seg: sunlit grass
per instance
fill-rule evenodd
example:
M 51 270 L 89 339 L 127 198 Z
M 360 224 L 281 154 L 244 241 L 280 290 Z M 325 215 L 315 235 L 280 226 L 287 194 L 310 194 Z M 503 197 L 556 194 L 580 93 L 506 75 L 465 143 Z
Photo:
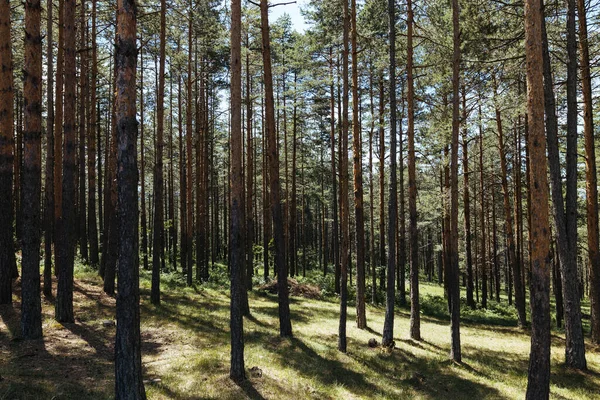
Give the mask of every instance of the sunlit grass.
M 449 362 L 450 330 L 442 288 L 436 284 L 422 282 L 421 289 L 423 310 L 421 329 L 423 340 L 418 342 L 409 339 L 409 309 L 396 307 L 395 332 L 395 349 L 391 352 L 367 346 L 370 338 L 380 340 L 384 314 L 383 306 L 367 306 L 368 330 L 355 329 L 355 311 L 352 303 L 348 309 L 348 354 L 337 352 L 339 302 L 325 287 L 323 300 L 291 298 L 291 307 L 294 338 L 283 339 L 278 336 L 277 296 L 254 291 L 250 293 L 251 317 L 244 320 L 245 338 L 245 357 L 248 380 L 239 386 L 228 379 L 229 361 L 229 292 L 223 285 L 227 275 L 225 267 L 218 265 L 211 283 L 187 288 L 179 273 L 164 274 L 162 281 L 162 301 L 159 307 L 149 302 L 150 274 L 146 270 L 141 273 L 141 321 L 143 361 L 147 392 L 150 399 L 238 399 L 242 398 L 357 399 L 516 399 L 524 397 L 530 344 L 528 331 L 517 329 L 515 311 L 504 303 L 490 302 L 489 310 L 464 310 L 461 331 L 463 364 Z M 9 340 L 18 332 L 12 319 L 3 308 L 0 329 L 0 399 L 69 398 L 104 399 L 112 398 L 113 386 L 111 351 L 115 327 L 103 327 L 103 322 L 114 319 L 114 299 L 101 293 L 101 282 L 93 270 L 79 265 L 76 272 L 76 325 L 53 323 L 53 304 L 44 300 L 44 326 L 46 338 L 36 344 Z M 588 346 L 587 358 L 590 372 L 581 373 L 564 369 L 564 337 L 560 331 L 553 331 L 551 392 L 554 399 L 595 399 L 600 391 L 600 356 L 596 347 Z

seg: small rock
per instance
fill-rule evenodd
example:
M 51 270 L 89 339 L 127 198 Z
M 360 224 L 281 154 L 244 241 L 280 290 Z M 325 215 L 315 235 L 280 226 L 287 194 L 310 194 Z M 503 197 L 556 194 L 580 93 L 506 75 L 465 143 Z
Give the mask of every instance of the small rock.
M 374 338 L 370 338 L 368 342 L 368 346 L 371 348 L 375 348 L 379 346 L 379 345 L 378 341 Z
M 250 372 L 252 377 L 257 378 L 263 377 L 262 376 L 263 372 L 262 371 L 259 367 L 255 366 L 251 368 L 250 367 Z
M 106 320 L 102 322 L 102 325 L 105 327 L 112 327 L 116 325 L 114 320 Z
M 153 378 L 155 379 L 151 379 L 151 383 L 155 384 L 160 383 L 163 381 L 159 378 Z

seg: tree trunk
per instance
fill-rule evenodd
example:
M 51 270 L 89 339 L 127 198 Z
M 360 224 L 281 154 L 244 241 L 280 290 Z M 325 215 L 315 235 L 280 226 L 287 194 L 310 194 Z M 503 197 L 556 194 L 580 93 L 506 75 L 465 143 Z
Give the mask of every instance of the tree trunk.
M 273 90 L 268 14 L 268 0 L 261 0 L 260 4 L 261 18 L 262 49 L 264 72 L 265 98 L 266 133 L 268 144 L 268 162 L 270 189 L 270 202 L 273 221 L 275 252 L 275 267 L 277 271 L 279 308 L 280 336 L 285 337 L 292 336 L 289 305 L 289 296 L 287 284 L 287 278 L 288 272 L 286 267 L 285 246 L 283 231 L 283 220 L 281 200 L 281 189 L 279 175 L 279 159 L 277 149 L 277 133 L 275 129 L 275 116 Z
M 413 43 L 413 35 L 414 15 L 412 5 L 412 0 L 407 0 L 407 50 L 408 118 L 407 136 L 408 138 L 408 174 L 409 196 L 409 235 L 410 257 L 410 298 L 411 304 L 410 335 L 412 339 L 421 340 L 420 325 L 419 275 L 418 260 L 418 243 L 417 210 L 416 163 L 415 145 L 414 112 Z
M 155 194 L 154 198 L 155 214 L 153 229 L 153 254 L 152 271 L 151 302 L 156 305 L 160 304 L 160 275 L 162 263 L 164 256 L 164 245 L 163 241 L 164 235 L 164 216 L 163 191 L 164 193 L 163 168 L 164 134 L 164 102 L 165 80 L 165 59 L 166 37 L 166 0 L 160 0 L 160 37 L 158 83 L 156 114 L 157 118 L 156 141 L 156 159 L 154 173 L 154 184 Z
M 230 378 L 237 381 L 245 379 L 244 358 L 243 323 L 243 299 L 245 290 L 243 281 L 245 264 L 244 259 L 243 223 L 244 213 L 242 208 L 244 192 L 243 187 L 242 162 L 243 157 L 242 144 L 242 123 L 241 52 L 241 0 L 232 0 L 231 45 L 231 159 L 232 166 L 231 185 L 230 248 L 231 309 L 230 307 L 231 349 Z
M 253 215 L 254 193 L 254 150 L 253 127 L 253 103 L 251 94 L 252 88 L 252 82 L 250 68 L 250 61 L 249 52 L 246 52 L 246 116 L 247 122 L 246 126 L 247 144 L 247 152 L 246 193 L 246 211 L 245 215 L 246 223 L 246 247 L 245 251 L 246 255 L 246 263 L 245 267 L 246 271 L 245 278 L 246 276 L 245 286 L 246 290 L 252 290 L 252 277 L 254 273 L 254 220 Z M 249 39 L 246 44 L 249 48 Z
M 475 310 L 475 304 L 473 296 L 473 274 L 471 224 L 471 217 L 469 185 L 469 180 L 470 176 L 468 158 L 468 138 L 466 100 L 466 90 L 463 82 L 462 91 L 462 123 L 463 165 L 463 175 L 464 179 L 463 184 L 464 214 L 465 244 L 466 271 L 467 275 L 466 293 L 467 297 L 467 305 Z M 485 237 L 483 228 L 481 232 L 483 238 Z M 483 246 L 483 254 L 485 254 L 485 246 Z M 481 218 L 483 218 L 483 208 L 482 210 Z M 481 193 L 483 196 L 483 189 Z
M 350 234 L 349 201 L 348 150 L 349 120 L 348 114 L 349 90 L 348 74 L 349 38 L 349 28 L 350 23 L 349 19 L 348 0 L 343 0 L 343 30 L 342 71 L 343 92 L 342 93 L 342 126 L 340 138 L 341 147 L 340 154 L 340 205 L 341 227 L 340 273 L 340 312 L 338 346 L 338 350 L 342 352 L 347 352 L 346 322 L 347 318 L 348 276 L 348 271 L 351 260 L 350 243 Z
M 96 10 L 97 0 L 92 0 L 92 24 L 91 33 L 92 61 L 91 72 L 90 105 L 89 109 L 90 113 L 90 122 L 89 120 L 90 129 L 88 133 L 88 229 L 88 236 L 90 248 L 90 262 L 93 268 L 97 268 L 99 260 L 98 239 L 98 235 L 96 215 L 96 171 L 95 167 L 96 155 L 96 136 L 98 131 L 97 120 L 97 100 L 96 96 L 98 69 L 97 61 L 96 20 Z
M 457 362 L 461 362 L 460 328 L 460 298 L 459 275 L 458 234 L 458 142 L 460 118 L 459 117 L 459 79 L 460 57 L 460 48 L 459 7 L 458 0 L 453 0 L 452 4 L 453 18 L 454 51 L 453 58 L 453 116 L 451 150 L 451 194 L 450 198 L 451 204 L 451 214 L 450 219 L 451 225 L 449 254 L 450 266 L 448 286 L 448 290 L 450 302 L 451 324 L 451 350 L 450 355 L 453 360 Z
M 58 0 L 58 36 L 56 66 L 56 85 L 54 125 L 54 170 L 53 174 L 54 182 L 54 232 L 55 254 L 55 272 L 58 276 L 58 270 L 59 266 L 56 259 L 56 254 L 58 250 L 57 241 L 59 234 L 59 229 L 62 212 L 62 184 L 63 176 L 62 172 L 63 146 L 63 101 L 64 71 L 64 0 Z
M 383 290 L 385 287 L 385 271 L 384 267 L 386 259 L 385 232 L 385 167 L 384 165 L 385 155 L 384 117 L 385 107 L 383 72 L 381 70 L 379 78 L 379 127 L 378 131 L 379 139 L 379 214 L 379 259 L 378 268 L 380 272 L 380 286 Z
M 531 348 L 526 399 L 549 399 L 550 361 L 550 324 L 549 291 L 550 262 L 549 249 L 548 192 L 546 154 L 544 135 L 544 107 L 542 67 L 542 34 L 540 29 L 542 22 L 541 8 L 539 0 L 526 0 L 525 5 L 525 33 L 528 99 L 527 109 L 529 117 L 529 139 L 531 163 L 530 178 L 532 184 L 530 188 L 532 195 L 531 213 L 536 216 L 532 220 L 532 230 L 531 234 L 532 248 L 531 308 L 532 314 Z
M 582 83 L 584 126 L 586 174 L 586 199 L 588 256 L 590 265 L 590 283 L 591 321 L 591 338 L 593 343 L 600 344 L 600 261 L 598 215 L 598 196 L 593 114 L 592 91 L 590 69 L 590 57 L 589 53 L 587 19 L 584 0 L 577 0 L 579 28 L 580 60 L 581 77 Z
M 117 16 L 116 69 L 117 82 L 115 115 L 118 141 L 118 171 L 117 175 L 118 197 L 118 227 L 119 247 L 118 274 L 119 288 L 117 296 L 116 315 L 117 325 L 115 347 L 115 399 L 120 400 L 130 399 L 145 400 L 146 396 L 142 376 L 139 297 L 138 207 L 137 133 L 136 108 L 136 64 L 137 58 L 136 35 L 136 8 L 133 0 L 118 0 Z
M 496 119 L 498 132 L 499 148 L 499 153 L 501 165 L 501 178 L 503 194 L 503 200 L 505 216 L 505 228 L 507 240 L 507 245 L 509 268 L 512 272 L 515 292 L 515 305 L 517 309 L 518 317 L 518 323 L 520 327 L 526 327 L 525 294 L 520 267 L 521 267 L 516 261 L 516 253 L 513 226 L 513 221 L 510 203 L 510 197 L 508 185 L 506 156 L 505 152 L 501 113 L 500 109 L 496 105 Z
M 558 142 L 558 125 L 555 112 L 554 90 L 551 78 L 551 68 L 545 28 L 545 20 L 542 19 L 541 33 L 543 42 L 544 95 L 547 130 L 548 162 L 550 170 L 551 189 L 558 250 L 560 261 L 564 303 L 566 344 L 565 351 L 567 365 L 574 368 L 586 369 L 584 340 L 581 322 L 580 301 L 578 285 L 577 258 L 577 212 L 576 208 L 577 170 L 577 158 L 576 149 L 577 131 L 576 77 L 577 71 L 576 58 L 568 64 L 567 133 L 567 157 L 566 202 L 563 198 L 562 173 L 561 169 Z M 572 57 L 576 57 L 574 4 L 569 0 L 568 27 L 569 50 Z M 530 155 L 532 164 L 534 155 Z M 531 169 L 538 167 L 531 164 Z
M 0 304 L 12 304 L 12 291 L 13 271 L 16 267 L 13 231 L 13 187 L 14 145 L 13 129 L 14 121 L 14 94 L 13 89 L 14 85 L 12 57 L 10 7 L 9 0 L 0 0 L 0 194 L 0 210 L 4 210 L 0 214 Z M 51 286 L 46 286 L 46 280 L 44 286 L 45 292 L 49 289 L 51 294 Z M 46 205 L 46 215 L 51 212 Z M 46 164 L 51 166 L 51 157 Z M 51 138 L 51 128 L 47 137 Z M 49 225 L 45 224 L 48 232 Z M 52 58 L 48 57 L 50 64 Z M 48 241 L 49 231 L 46 236 Z M 50 248 L 47 244 L 46 251 Z M 48 254 L 45 260 L 48 261 Z M 49 87 L 53 87 L 50 82 Z
M 362 141 L 361 128 L 359 118 L 359 105 L 360 99 L 358 93 L 358 60 L 356 10 L 356 0 L 351 0 L 351 25 L 352 33 L 351 37 L 352 45 L 352 88 L 353 110 L 353 120 L 352 124 L 353 132 L 353 167 L 354 189 L 356 241 L 356 320 L 358 329 L 365 329 L 367 326 L 365 306 L 365 241 L 364 218 L 363 191 L 362 162 Z
M 21 190 L 23 227 L 22 238 L 22 270 L 21 285 L 22 289 L 21 318 L 22 335 L 24 339 L 36 339 L 42 336 L 41 300 L 40 295 L 40 229 L 41 225 L 40 210 L 41 165 L 42 93 L 41 81 L 42 77 L 42 39 L 40 31 L 41 19 L 41 6 L 39 0 L 26 0 L 25 5 L 25 32 L 24 65 L 24 124 L 22 185 Z
M 46 163 L 45 167 L 44 202 L 44 212 L 43 216 L 44 220 L 44 269 L 43 273 L 44 277 L 43 290 L 45 296 L 52 297 L 52 249 L 54 213 L 54 193 L 53 189 L 54 155 L 54 88 L 53 53 L 52 49 L 53 43 L 52 37 L 53 25 L 53 7 L 52 0 L 48 0 L 47 5 L 47 71 L 48 76 L 47 85 L 47 108 L 46 131 Z M 12 246 L 12 242 L 8 246 Z
M 79 146 L 78 163 L 78 188 L 77 221 L 77 229 L 81 260 L 86 264 L 89 263 L 88 240 L 87 232 L 86 207 L 86 161 L 85 157 L 86 147 L 86 121 L 89 120 L 89 111 L 86 104 L 89 102 L 88 77 L 88 65 L 86 29 L 86 5 L 85 0 L 81 0 L 79 12 L 80 12 L 79 53 L 80 53 L 79 88 L 78 110 L 79 124 L 79 139 L 78 148 Z
M 396 152 L 397 148 L 396 127 L 396 88 L 395 81 L 396 75 L 395 44 L 396 34 L 395 29 L 396 25 L 395 4 L 395 0 L 388 0 L 388 12 L 389 44 L 390 48 L 389 61 L 389 71 L 390 111 L 390 196 L 388 206 L 388 215 L 389 219 L 388 232 L 389 256 L 387 261 L 386 306 L 382 342 L 382 346 L 391 346 L 393 342 L 395 287 L 395 275 L 396 263 L 395 254 L 397 211 L 397 157 Z M 383 164 L 383 157 L 379 160 Z
M 75 99 L 76 89 L 76 61 L 75 0 L 65 0 L 64 5 L 64 77 L 64 143 L 62 200 L 62 215 L 58 229 L 56 260 L 58 272 L 58 280 L 55 319 L 60 322 L 74 322 L 73 305 L 73 276 L 76 235 L 75 206 L 74 201 L 76 193 L 75 183 L 76 171 L 76 103 Z
M 186 252 L 186 277 L 187 285 L 191 287 L 193 280 L 192 274 L 193 266 L 193 249 L 192 244 L 193 222 L 192 186 L 193 181 L 192 170 L 192 115 L 193 111 L 192 90 L 192 62 L 193 32 L 192 28 L 193 16 L 192 2 L 190 1 L 190 12 L 188 26 L 188 45 L 189 49 L 188 58 L 187 94 L 186 115 L 186 185 L 186 228 L 185 232 Z

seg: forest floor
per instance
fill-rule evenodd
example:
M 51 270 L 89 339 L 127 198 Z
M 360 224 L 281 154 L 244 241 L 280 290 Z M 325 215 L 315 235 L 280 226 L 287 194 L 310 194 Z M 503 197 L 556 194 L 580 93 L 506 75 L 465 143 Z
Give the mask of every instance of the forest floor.
M 294 339 L 283 339 L 278 336 L 278 316 L 276 295 L 254 291 L 250 296 L 251 317 L 245 319 L 245 359 L 249 379 L 238 386 L 229 379 L 229 292 L 216 283 L 186 289 L 179 275 L 171 274 L 163 278 L 161 306 L 152 306 L 149 300 L 149 274 L 142 270 L 141 323 L 144 375 L 148 399 L 470 399 L 522 399 L 525 393 L 530 342 L 528 332 L 517 328 L 513 310 L 492 302 L 489 309 L 465 313 L 461 328 L 463 364 L 448 361 L 450 332 L 440 285 L 424 283 L 420 286 L 423 309 L 421 323 L 422 341 L 409 340 L 409 309 L 396 307 L 395 348 L 391 351 L 368 347 L 370 338 L 380 339 L 385 311 L 383 306 L 367 306 L 368 330 L 355 329 L 355 308 L 348 307 L 348 354 L 337 352 L 339 305 L 335 298 L 326 295 L 322 300 L 291 297 L 291 308 Z M 19 339 L 19 303 L 0 307 L 0 399 L 111 399 L 114 391 L 113 366 L 115 299 L 102 293 L 101 281 L 92 269 L 77 266 L 74 298 L 76 323 L 64 324 L 54 322 L 53 299 L 42 299 L 44 340 L 24 341 Z M 552 358 L 551 399 L 597 399 L 600 392 L 600 349 L 587 344 L 588 373 L 564 368 L 564 334 L 558 330 L 552 330 Z

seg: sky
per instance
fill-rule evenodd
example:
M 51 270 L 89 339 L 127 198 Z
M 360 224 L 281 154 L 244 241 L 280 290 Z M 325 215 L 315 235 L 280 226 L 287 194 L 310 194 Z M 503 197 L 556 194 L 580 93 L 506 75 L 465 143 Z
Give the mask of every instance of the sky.
M 283 5 L 270 8 L 269 20 L 274 21 L 285 13 L 289 14 L 291 18 L 292 23 L 295 30 L 299 32 L 303 32 L 308 27 L 303 18 L 300 12 L 300 7 L 307 3 L 307 0 L 296 0 L 296 3 Z M 285 3 L 289 0 L 275 0 L 270 2 L 270 4 Z

